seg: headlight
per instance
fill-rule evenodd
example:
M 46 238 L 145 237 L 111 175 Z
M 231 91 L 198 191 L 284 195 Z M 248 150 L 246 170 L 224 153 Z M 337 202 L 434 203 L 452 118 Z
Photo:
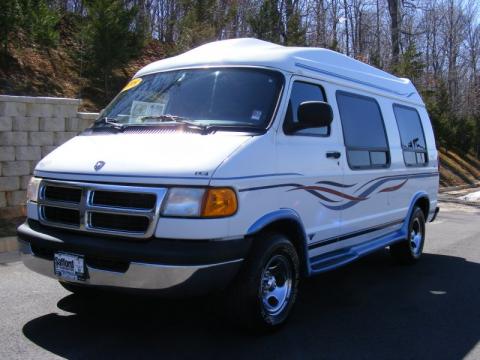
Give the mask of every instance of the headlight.
M 27 201 L 37 202 L 38 198 L 39 187 L 41 182 L 41 178 L 31 177 L 28 184 L 27 189 Z
M 194 188 L 171 188 L 168 192 L 165 204 L 163 208 L 163 215 L 168 216 L 191 217 L 196 217 L 200 216 L 202 203 L 205 191 L 204 189 Z
M 164 203 L 162 215 L 174 217 L 223 217 L 233 215 L 237 210 L 237 200 L 235 192 L 229 188 L 210 188 L 206 189 L 198 188 L 171 188 L 168 193 Z

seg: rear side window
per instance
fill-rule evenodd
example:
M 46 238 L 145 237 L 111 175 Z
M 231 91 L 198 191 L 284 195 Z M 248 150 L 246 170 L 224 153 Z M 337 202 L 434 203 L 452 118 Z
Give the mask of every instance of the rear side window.
M 409 166 L 422 166 L 426 164 L 428 160 L 424 133 L 420 117 L 416 109 L 402 105 L 394 104 L 393 108 L 399 131 L 405 164 Z
M 347 157 L 349 165 L 352 169 L 387 167 L 390 161 L 390 157 L 387 138 L 381 112 L 377 102 L 374 98 L 367 97 L 341 91 L 337 91 L 336 96 L 342 124 L 345 144 L 347 151 Z
M 298 122 L 297 116 L 298 112 L 298 108 L 301 103 L 308 101 L 320 101 L 324 102 L 326 101 L 323 89 L 318 85 L 299 81 L 295 81 L 292 86 L 287 112 L 284 124 L 284 129 L 287 129 L 290 124 L 294 124 Z M 305 135 L 324 136 L 328 136 L 330 132 L 330 127 L 321 127 L 317 128 L 303 129 L 295 132 L 295 135 Z

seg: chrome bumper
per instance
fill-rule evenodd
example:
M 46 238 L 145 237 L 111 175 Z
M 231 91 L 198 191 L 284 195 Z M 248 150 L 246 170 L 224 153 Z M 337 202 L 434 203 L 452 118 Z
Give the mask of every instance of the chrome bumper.
M 230 280 L 236 275 L 244 259 L 239 259 L 221 263 L 202 265 L 185 265 L 179 266 L 132 262 L 126 272 L 117 272 L 99 269 L 87 265 L 88 279 L 84 281 L 79 281 L 80 284 L 94 286 L 133 289 L 156 290 L 192 295 L 210 292 L 227 285 Z M 35 256 L 29 243 L 19 239 L 19 247 L 23 263 L 28 268 L 40 274 L 59 280 L 54 273 L 54 261 Z

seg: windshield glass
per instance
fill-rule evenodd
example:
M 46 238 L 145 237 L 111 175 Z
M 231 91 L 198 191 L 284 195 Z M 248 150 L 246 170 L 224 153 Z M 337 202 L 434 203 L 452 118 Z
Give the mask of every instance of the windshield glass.
M 180 70 L 147 75 L 132 80 L 116 97 L 106 109 L 102 112 L 101 117 L 105 121 L 121 125 L 146 125 L 167 122 L 186 121 L 200 125 L 239 126 L 249 126 L 265 128 L 273 115 L 279 95 L 283 85 L 283 77 L 281 73 L 269 70 L 245 68 L 209 68 Z

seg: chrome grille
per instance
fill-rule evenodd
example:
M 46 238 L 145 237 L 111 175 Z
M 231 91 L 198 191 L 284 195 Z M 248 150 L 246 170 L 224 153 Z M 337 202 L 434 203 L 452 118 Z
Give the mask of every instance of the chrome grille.
M 44 206 L 42 212 L 44 219 L 52 219 L 56 222 L 67 225 L 75 226 L 79 226 L 80 220 L 80 212 L 77 210 L 48 206 Z
M 139 216 L 134 216 L 114 214 L 109 214 L 94 212 L 89 213 L 90 218 L 89 221 L 91 227 L 98 229 L 104 229 L 113 230 L 121 228 L 125 231 L 134 232 L 145 232 L 148 228 L 149 224 L 149 220 L 147 217 Z
M 155 207 L 156 199 L 156 194 L 138 193 L 116 192 L 100 190 L 96 190 L 92 196 L 92 202 L 94 205 L 105 206 L 122 207 L 142 209 L 152 209 Z
M 112 185 L 76 182 L 69 182 L 49 180 L 43 180 L 40 186 L 39 197 L 39 218 L 41 223 L 50 226 L 102 234 L 115 235 L 140 238 L 147 238 L 153 235 L 160 211 L 160 207 L 166 192 L 165 188 L 142 187 L 136 186 Z
M 79 203 L 81 199 L 82 191 L 80 188 L 65 187 L 57 186 L 46 186 L 44 191 L 45 191 L 44 195 L 46 199 L 53 200 L 53 201 L 57 200 L 66 202 L 70 202 Z

